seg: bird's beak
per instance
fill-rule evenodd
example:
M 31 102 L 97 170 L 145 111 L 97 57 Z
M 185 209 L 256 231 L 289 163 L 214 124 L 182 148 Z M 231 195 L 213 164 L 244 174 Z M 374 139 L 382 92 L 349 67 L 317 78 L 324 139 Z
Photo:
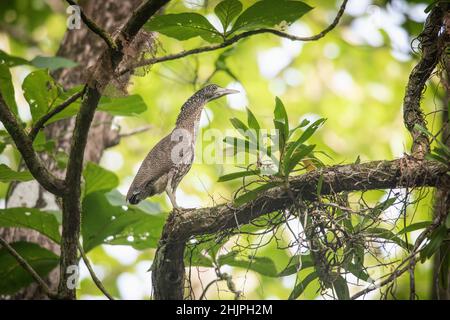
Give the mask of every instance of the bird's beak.
M 221 97 L 222 96 L 226 95 L 239 93 L 240 91 L 234 89 L 220 88 L 216 91 L 217 96 Z

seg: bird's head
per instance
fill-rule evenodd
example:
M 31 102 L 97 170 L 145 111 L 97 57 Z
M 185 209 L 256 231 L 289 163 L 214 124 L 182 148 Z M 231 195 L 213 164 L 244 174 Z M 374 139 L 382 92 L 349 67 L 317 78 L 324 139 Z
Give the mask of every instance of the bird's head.
M 203 96 L 206 100 L 207 101 L 211 101 L 226 95 L 231 94 L 239 93 L 239 91 L 238 90 L 223 88 L 215 84 L 210 84 L 201 89 L 198 93 L 199 95 Z

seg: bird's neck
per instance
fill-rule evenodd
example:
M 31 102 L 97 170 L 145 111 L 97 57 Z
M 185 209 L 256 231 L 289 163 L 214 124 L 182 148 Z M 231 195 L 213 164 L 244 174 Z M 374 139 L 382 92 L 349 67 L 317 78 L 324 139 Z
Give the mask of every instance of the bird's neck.
M 189 99 L 182 107 L 179 115 L 176 122 L 176 127 L 188 130 L 195 130 L 198 126 L 200 120 L 201 114 L 206 102 L 201 99 L 196 98 L 195 95 Z

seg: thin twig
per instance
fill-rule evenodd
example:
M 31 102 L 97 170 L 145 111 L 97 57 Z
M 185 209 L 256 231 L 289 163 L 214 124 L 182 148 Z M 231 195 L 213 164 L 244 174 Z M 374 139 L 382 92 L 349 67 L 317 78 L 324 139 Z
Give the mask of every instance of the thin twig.
M 140 127 L 125 133 L 119 134 L 119 137 L 122 138 L 133 136 L 137 134 L 139 134 L 148 131 L 154 127 L 151 125 L 145 125 L 147 126 Z
M 247 31 L 228 39 L 221 43 L 183 51 L 181 52 L 160 57 L 156 57 L 143 60 L 134 64 L 130 67 L 123 70 L 119 71 L 118 76 L 122 75 L 136 68 L 168 61 L 179 59 L 184 57 L 201 53 L 213 51 L 227 47 L 245 38 L 258 34 L 269 33 L 276 35 L 280 37 L 289 39 L 293 41 L 304 41 L 302 42 L 316 41 L 322 38 L 337 26 L 345 10 L 348 0 L 344 0 L 333 22 L 326 28 L 318 34 L 311 36 L 297 36 L 278 30 L 265 28 Z
M 89 260 L 84 251 L 80 242 L 78 242 L 78 248 L 81 256 L 90 274 L 92 279 L 99 290 L 110 300 L 115 300 L 108 292 L 100 280 L 95 273 L 91 265 Z
M 76 93 L 71 96 L 66 100 L 59 105 L 54 108 L 49 112 L 37 120 L 31 129 L 28 135 L 31 141 L 35 141 L 34 140 L 39 132 L 52 117 L 61 112 L 83 95 L 85 90 L 85 86 L 82 90 Z
M 44 292 L 49 298 L 53 299 L 57 299 L 58 295 L 51 290 L 47 284 L 33 268 L 7 241 L 1 237 L 0 238 L 0 243 L 16 260 L 33 278 L 40 286 Z
M 66 0 L 66 2 L 70 4 L 71 6 L 75 6 L 79 7 L 81 18 L 88 28 L 93 32 L 103 39 L 108 46 L 111 50 L 115 51 L 118 49 L 117 45 L 109 34 L 109 33 L 104 30 L 95 23 L 94 21 L 87 17 L 79 5 L 74 1 L 70 0 Z

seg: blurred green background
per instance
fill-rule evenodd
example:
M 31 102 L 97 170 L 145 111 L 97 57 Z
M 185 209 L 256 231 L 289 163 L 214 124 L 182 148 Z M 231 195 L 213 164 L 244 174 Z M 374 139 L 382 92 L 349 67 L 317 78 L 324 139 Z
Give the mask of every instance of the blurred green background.
M 410 148 L 410 137 L 404 128 L 401 108 L 405 85 L 417 58 L 412 49 L 425 19 L 426 1 L 391 1 L 351 0 L 341 24 L 322 40 L 309 43 L 293 42 L 270 35 L 257 35 L 239 43 L 226 61 L 230 72 L 217 71 L 210 80 L 220 85 L 239 89 L 241 94 L 211 103 L 206 107 L 201 120 L 201 128 L 231 129 L 229 118 L 246 119 L 245 107 L 249 107 L 266 128 L 272 128 L 272 115 L 275 96 L 281 97 L 286 107 L 293 126 L 305 118 L 312 120 L 322 117 L 329 119 L 312 140 L 319 150 L 326 151 L 333 159 L 323 158 L 326 164 L 350 163 L 360 156 L 361 161 L 398 158 Z M 208 79 L 215 70 L 215 61 L 223 50 L 156 65 L 143 76 L 132 77 L 129 92 L 140 94 L 148 105 L 148 110 L 137 117 L 116 118 L 115 123 L 125 132 L 150 124 L 151 130 L 125 139 L 117 146 L 106 151 L 101 161 L 102 165 L 120 176 L 120 192 L 126 192 L 142 160 L 157 141 L 172 129 L 182 103 Z M 54 55 L 65 32 L 66 17 L 64 1 L 15 0 L 0 2 L 0 49 L 12 54 L 30 59 L 37 55 Z M 96 272 L 111 293 L 123 299 L 147 299 L 151 293 L 151 274 L 147 272 L 154 254 L 153 250 L 138 251 L 127 246 L 107 246 L 103 245 L 88 253 Z M 178 188 L 178 203 L 184 207 L 210 206 L 230 199 L 240 182 L 217 183 L 218 177 L 236 169 L 231 165 L 196 163 Z M 295 277 L 268 278 L 244 269 L 226 268 L 222 271 L 231 273 L 238 288 L 244 291 L 247 299 L 286 299 L 294 285 Z M 298 35 L 312 35 L 322 30 L 333 20 L 341 1 L 323 0 L 304 0 L 315 9 L 288 28 L 288 32 Z M 192 11 L 207 14 L 213 24 L 218 25 L 211 13 L 216 1 L 208 1 L 206 8 L 202 0 L 171 1 L 167 12 L 179 12 Z M 439 116 L 432 112 L 441 106 L 436 84 L 430 83 L 423 104 L 430 127 L 436 129 L 439 125 Z M 198 38 L 182 42 L 160 35 L 159 56 L 202 45 L 202 40 Z M 430 298 L 432 272 L 430 262 L 417 267 L 417 293 L 421 299 Z M 21 117 L 25 120 L 30 118 L 27 105 L 21 94 L 20 84 L 30 71 L 29 67 L 16 67 L 13 71 Z M 100 293 L 90 279 L 87 269 L 83 266 L 79 294 L 82 299 L 101 298 Z M 270 244 L 257 253 L 272 257 L 280 271 L 288 262 L 288 252 Z M 204 285 L 215 277 L 213 271 L 204 268 L 194 269 L 192 273 L 194 290 L 201 292 L 200 276 Z M 430 194 L 417 208 L 413 219 L 429 220 L 432 215 Z M 407 297 L 409 284 L 403 278 L 398 282 L 397 297 Z M 302 298 L 320 298 L 317 283 L 308 287 Z M 165 195 L 153 197 L 151 202 L 158 202 L 166 212 L 170 210 L 170 203 Z M 232 298 L 231 293 L 211 289 L 207 298 Z M 0 162 L 15 168 L 17 164 L 14 157 L 5 153 L 0 156 Z M 385 195 L 381 192 L 373 192 L 373 201 L 379 200 Z M 4 197 L 6 185 L 0 183 L 0 197 Z M 376 291 L 367 297 L 378 297 Z M 247 6 L 253 1 L 243 1 Z

